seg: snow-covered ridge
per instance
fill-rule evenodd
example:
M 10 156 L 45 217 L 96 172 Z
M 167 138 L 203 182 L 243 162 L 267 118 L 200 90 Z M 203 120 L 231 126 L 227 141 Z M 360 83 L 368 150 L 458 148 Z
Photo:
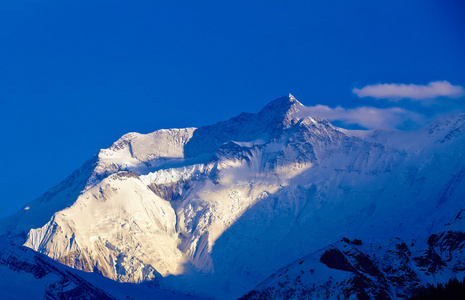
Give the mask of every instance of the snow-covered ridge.
M 188 142 L 196 128 L 186 128 L 184 129 L 162 129 L 148 134 L 130 133 L 125 135 L 117 141 L 107 150 L 103 150 L 101 157 L 109 157 L 127 148 L 130 156 L 142 162 L 147 162 L 159 158 L 184 158 L 184 145 Z

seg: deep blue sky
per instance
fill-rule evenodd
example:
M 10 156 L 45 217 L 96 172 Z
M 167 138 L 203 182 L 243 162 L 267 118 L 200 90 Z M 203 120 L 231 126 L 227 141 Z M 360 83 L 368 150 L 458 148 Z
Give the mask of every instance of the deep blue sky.
M 132 131 L 146 133 L 162 128 L 202 126 L 232 117 L 243 111 L 256 112 L 270 101 L 291 92 L 306 106 L 320 104 L 350 108 L 366 105 L 382 107 L 394 106 L 391 102 L 359 98 L 352 93 L 352 88 L 379 83 L 399 83 L 424 85 L 433 81 L 446 80 L 454 85 L 465 86 L 465 6 L 462 1 L 426 0 L 400 1 L 113 1 L 36 1 L 6 0 L 0 2 L 0 119 L 2 131 L 0 153 L 3 168 L 0 176 L 0 217 L 10 214 L 63 179 L 101 149 L 108 147 L 123 134 Z M 432 115 L 432 110 L 404 100 L 394 105 Z M 448 110 L 440 105 L 433 109 Z

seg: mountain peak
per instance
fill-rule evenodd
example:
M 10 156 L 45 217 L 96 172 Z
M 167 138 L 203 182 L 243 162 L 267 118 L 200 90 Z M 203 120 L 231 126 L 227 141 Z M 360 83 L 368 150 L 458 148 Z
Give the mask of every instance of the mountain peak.
M 199 128 L 193 133 L 193 137 L 187 142 L 184 148 L 184 155 L 187 157 L 195 157 L 201 154 L 206 153 L 214 154 L 225 142 L 232 140 L 234 141 L 249 142 L 258 139 L 263 140 L 267 140 L 273 133 L 276 128 L 288 127 L 291 126 L 291 121 L 304 106 L 291 94 L 278 98 L 270 102 L 256 114 L 243 113 L 226 121 L 223 121 L 213 125 L 204 126 Z
M 257 115 L 266 115 L 269 117 L 273 116 L 280 117 L 286 117 L 299 111 L 304 107 L 293 95 L 289 93 L 289 95 L 278 98 L 272 101 L 265 106 Z
M 290 93 L 289 92 L 288 96 L 291 101 L 298 102 L 298 100 Z

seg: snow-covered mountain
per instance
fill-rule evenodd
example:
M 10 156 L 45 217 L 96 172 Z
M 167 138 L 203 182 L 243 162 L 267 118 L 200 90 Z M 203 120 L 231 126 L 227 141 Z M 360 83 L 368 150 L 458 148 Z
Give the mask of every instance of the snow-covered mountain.
M 24 245 L 71 267 L 90 272 L 96 272 L 120 282 L 155 282 L 163 287 L 207 297 L 233 299 L 245 294 L 281 268 L 306 255 L 317 258 L 310 261 L 316 264 L 325 251 L 333 248 L 342 253 L 359 251 L 370 261 L 389 250 L 393 241 L 416 241 L 415 245 L 426 245 L 433 233 L 440 243 L 445 224 L 452 223 L 465 206 L 465 161 L 463 154 L 465 147 L 465 114 L 449 116 L 416 131 L 405 132 L 388 130 L 354 131 L 337 128 L 325 120 L 305 115 L 305 107 L 290 95 L 273 101 L 256 114 L 244 113 L 227 121 L 199 128 L 159 130 L 148 134 L 129 133 L 87 162 L 84 166 L 19 212 L 3 221 L 0 227 L 4 237 L 15 243 Z M 463 269 L 457 268 L 443 276 L 418 277 L 416 288 L 430 282 L 463 273 Z M 365 241 L 363 246 L 338 241 L 343 237 Z M 392 289 L 392 283 L 383 284 L 370 277 L 374 285 L 382 289 Z M 255 290 L 267 289 L 269 279 Z M 353 271 L 332 269 L 328 274 Z M 451 256 L 460 257 L 458 250 L 451 250 Z M 385 290 L 386 295 L 393 297 L 391 290 Z M 464 232 L 461 226 L 455 232 Z M 377 269 L 384 264 L 376 262 Z

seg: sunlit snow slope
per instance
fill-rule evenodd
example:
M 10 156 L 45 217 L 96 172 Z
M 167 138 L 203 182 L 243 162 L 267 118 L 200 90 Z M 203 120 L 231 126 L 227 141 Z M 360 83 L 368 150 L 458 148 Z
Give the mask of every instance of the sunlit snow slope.
M 256 114 L 244 113 L 227 121 L 199 128 L 161 130 L 148 134 L 129 133 L 93 158 L 64 181 L 31 203 L 23 210 L 3 221 L 0 229 L 4 237 L 33 249 L 69 266 L 91 272 L 97 272 L 120 282 L 141 282 L 155 280 L 165 287 L 208 297 L 235 298 L 244 294 L 282 267 L 303 256 L 336 242 L 343 236 L 383 244 L 392 239 L 427 239 L 430 234 L 454 219 L 464 206 L 465 178 L 465 115 L 450 116 L 419 130 L 407 132 L 380 130 L 360 132 L 337 128 L 325 120 L 303 115 L 305 107 L 290 95 L 273 101 Z

